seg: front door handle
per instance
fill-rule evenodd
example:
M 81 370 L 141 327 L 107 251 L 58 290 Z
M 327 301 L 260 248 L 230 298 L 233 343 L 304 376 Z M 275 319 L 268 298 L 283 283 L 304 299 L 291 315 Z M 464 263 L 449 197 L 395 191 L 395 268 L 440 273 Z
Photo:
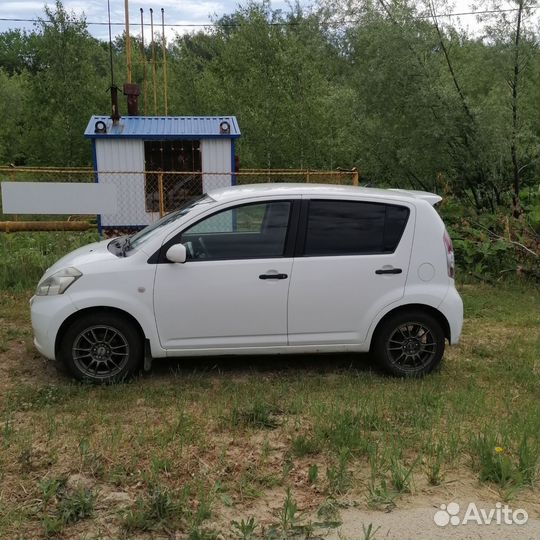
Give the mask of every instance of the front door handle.
M 400 268 L 383 268 L 382 269 L 378 269 L 374 272 L 378 275 L 387 274 L 398 274 L 402 273 L 402 269 Z
M 259 275 L 259 279 L 265 280 L 270 279 L 287 279 L 288 275 L 283 273 L 273 273 L 271 274 L 263 274 Z

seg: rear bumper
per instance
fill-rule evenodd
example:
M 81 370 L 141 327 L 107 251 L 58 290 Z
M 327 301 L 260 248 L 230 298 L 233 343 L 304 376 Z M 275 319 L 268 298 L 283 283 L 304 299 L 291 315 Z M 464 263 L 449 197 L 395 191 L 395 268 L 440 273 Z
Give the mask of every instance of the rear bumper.
M 454 345 L 458 343 L 461 335 L 463 323 L 463 302 L 458 292 L 454 286 L 450 286 L 443 301 L 439 306 L 438 309 L 446 318 L 449 324 L 450 330 L 450 344 Z

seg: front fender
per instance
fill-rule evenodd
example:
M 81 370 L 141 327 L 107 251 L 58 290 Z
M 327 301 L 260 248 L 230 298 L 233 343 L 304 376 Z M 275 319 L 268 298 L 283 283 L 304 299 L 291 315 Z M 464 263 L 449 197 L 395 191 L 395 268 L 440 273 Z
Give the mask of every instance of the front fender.
M 120 310 L 127 313 L 137 320 L 143 331 L 146 339 L 149 339 L 152 356 L 157 357 L 165 357 L 165 352 L 159 344 L 157 329 L 153 308 L 152 289 L 143 291 L 139 296 L 128 295 L 119 291 L 107 291 L 107 293 L 98 296 L 82 292 L 77 294 L 72 294 L 72 300 L 74 305 L 77 310 L 82 310 L 90 308 L 94 309 L 102 307 Z

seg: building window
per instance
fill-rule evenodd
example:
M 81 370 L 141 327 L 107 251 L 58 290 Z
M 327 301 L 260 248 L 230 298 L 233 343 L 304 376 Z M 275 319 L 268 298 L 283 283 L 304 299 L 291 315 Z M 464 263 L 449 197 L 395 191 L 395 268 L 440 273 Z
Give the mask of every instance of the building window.
M 147 212 L 160 212 L 160 207 L 166 213 L 174 210 L 183 204 L 185 200 L 202 193 L 202 183 L 200 141 L 186 140 L 174 140 L 170 141 L 145 141 L 145 206 Z M 162 205 L 160 205 L 161 196 L 163 198 Z M 162 181 L 162 189 L 159 188 Z

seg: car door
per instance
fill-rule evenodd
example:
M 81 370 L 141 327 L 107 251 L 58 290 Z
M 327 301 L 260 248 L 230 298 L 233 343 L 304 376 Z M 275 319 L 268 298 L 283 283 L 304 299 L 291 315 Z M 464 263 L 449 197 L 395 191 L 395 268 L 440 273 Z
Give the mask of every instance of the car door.
M 186 246 L 188 255 L 185 264 L 162 262 L 157 266 L 154 290 L 154 310 L 161 343 L 164 348 L 172 350 L 281 346 L 287 344 L 287 297 L 292 264 L 292 242 L 295 236 L 294 231 L 288 235 L 296 218 L 293 209 L 295 205 L 294 200 L 268 200 L 237 205 L 218 211 L 194 224 L 166 243 L 165 247 L 181 242 Z
M 303 202 L 299 237 L 302 237 L 294 263 L 289 295 L 288 316 L 289 345 L 325 344 L 357 344 L 365 340 L 373 318 L 380 310 L 403 296 L 409 264 L 414 228 L 414 206 L 407 203 L 391 204 L 375 201 L 359 201 L 328 199 L 313 199 Z

